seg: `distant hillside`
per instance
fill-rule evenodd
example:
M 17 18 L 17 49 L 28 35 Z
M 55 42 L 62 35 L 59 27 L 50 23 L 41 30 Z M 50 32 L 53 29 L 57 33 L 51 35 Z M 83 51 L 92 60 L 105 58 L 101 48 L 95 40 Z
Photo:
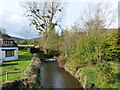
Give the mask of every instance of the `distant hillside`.
M 26 39 L 29 40 L 39 40 L 40 38 L 39 36 L 38 38 Z
M 11 36 L 13 40 L 17 41 L 26 40 L 39 40 L 41 38 L 36 38 L 28 39 L 24 39 L 16 37 L 13 37 Z
M 13 37 L 11 36 L 13 40 L 17 41 L 26 40 L 21 38 L 15 37 Z

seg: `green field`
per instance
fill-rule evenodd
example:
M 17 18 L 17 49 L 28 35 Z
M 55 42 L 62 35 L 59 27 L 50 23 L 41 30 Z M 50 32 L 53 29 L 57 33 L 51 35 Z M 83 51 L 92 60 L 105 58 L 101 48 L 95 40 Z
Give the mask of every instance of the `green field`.
M 20 47 L 34 47 L 34 45 L 17 45 Z
M 4 73 L 7 72 L 20 72 L 24 70 L 31 60 L 31 58 L 34 56 L 30 55 L 31 54 L 27 52 L 23 52 L 19 51 L 19 59 L 21 60 L 17 61 L 5 62 L 4 61 L 2 67 L 0 67 L 0 69 L 1 73 L 0 74 Z M 22 76 L 22 73 L 16 73 L 12 74 L 8 74 L 8 80 L 14 80 Z M 7 75 L 2 75 L 4 76 L 0 76 L 0 82 L 1 80 L 4 81 L 5 80 L 5 76 Z M 16 67 L 18 70 L 15 70 Z

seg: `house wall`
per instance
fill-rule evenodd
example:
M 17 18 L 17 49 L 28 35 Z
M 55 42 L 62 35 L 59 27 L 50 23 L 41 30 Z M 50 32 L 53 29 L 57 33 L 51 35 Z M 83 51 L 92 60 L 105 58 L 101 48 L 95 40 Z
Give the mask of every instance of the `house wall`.
M 18 47 L 0 47 L 0 59 L 2 59 L 4 61 L 9 61 L 18 59 Z M 10 57 L 5 57 L 6 55 L 5 56 L 5 51 L 2 51 L 2 49 L 15 49 L 14 52 L 14 56 Z

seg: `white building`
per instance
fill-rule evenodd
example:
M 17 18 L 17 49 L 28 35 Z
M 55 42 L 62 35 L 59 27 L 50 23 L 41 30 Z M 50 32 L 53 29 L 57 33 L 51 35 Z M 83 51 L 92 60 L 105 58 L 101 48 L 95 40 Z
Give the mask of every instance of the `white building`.
M 6 61 L 17 60 L 18 58 L 18 46 L 17 45 L 11 37 L 5 34 L 3 35 L 4 34 L 0 35 L 0 60 Z

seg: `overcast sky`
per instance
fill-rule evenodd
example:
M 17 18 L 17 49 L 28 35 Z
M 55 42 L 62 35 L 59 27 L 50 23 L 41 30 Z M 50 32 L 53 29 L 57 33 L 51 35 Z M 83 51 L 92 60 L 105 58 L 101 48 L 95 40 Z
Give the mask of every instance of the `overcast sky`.
M 23 38 L 24 38 L 28 39 L 37 37 L 37 33 L 39 33 L 35 29 L 29 26 L 28 27 L 28 22 L 26 17 L 24 15 L 24 11 L 20 4 L 20 2 L 21 0 L 0 0 L 0 27 L 2 27 L 6 29 L 8 34 L 12 36 Z M 88 4 L 88 0 L 67 0 L 68 1 L 64 0 L 67 2 L 68 2 L 68 3 L 65 9 L 66 10 L 64 18 L 64 22 L 63 23 L 64 27 L 69 27 L 75 23 L 79 17 L 81 13 L 81 12 L 86 5 Z M 120 0 L 110 0 L 108 1 L 112 4 L 113 9 L 116 9 L 118 5 L 118 1 Z M 118 24 L 117 25 L 118 21 L 116 21 L 116 22 L 113 27 L 113 28 L 117 28 Z M 97 0 L 93 0 L 91 1 L 93 2 L 97 2 Z M 100 0 L 103 1 L 107 1 L 109 0 Z M 24 1 L 26 0 L 23 0 Z M 90 1 L 92 0 L 89 0 Z

